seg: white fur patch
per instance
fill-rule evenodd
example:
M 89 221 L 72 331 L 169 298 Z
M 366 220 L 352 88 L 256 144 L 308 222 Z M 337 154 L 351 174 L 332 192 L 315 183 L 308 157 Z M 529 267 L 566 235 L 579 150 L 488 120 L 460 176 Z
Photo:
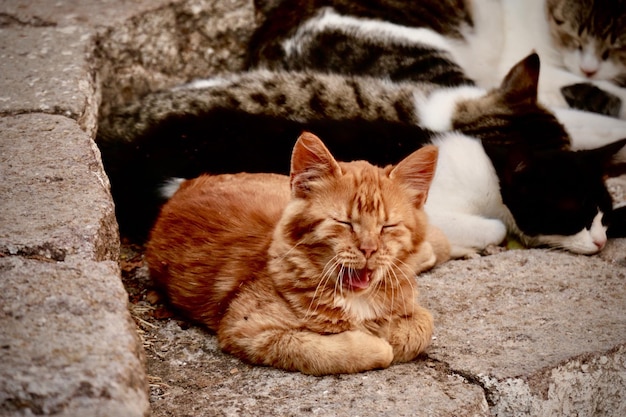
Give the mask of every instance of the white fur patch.
M 502 0 L 474 0 L 465 3 L 471 8 L 473 26 L 463 24 L 460 29 L 463 39 L 450 39 L 454 61 L 461 66 L 468 77 L 475 81 L 477 85 L 486 88 L 493 88 L 500 84 L 501 78 L 499 74 L 495 74 L 495 70 L 500 64 L 503 46 L 506 40 L 502 35 L 504 30 L 504 21 L 502 15 Z M 524 4 L 527 1 L 514 0 Z M 527 20 L 526 25 L 531 24 Z
M 574 253 L 590 255 L 597 253 L 603 249 L 607 241 L 606 231 L 607 227 L 602 224 L 603 213 L 600 210 L 595 217 L 590 228 L 581 230 L 579 233 L 570 236 L 554 235 L 543 235 L 530 239 L 529 244 L 534 246 L 541 245 L 546 245 L 551 247 L 565 249 Z
M 169 199 L 177 192 L 181 184 L 186 180 L 183 178 L 171 178 L 166 180 L 163 185 L 159 189 L 159 195 L 164 198 Z
M 198 79 L 182 85 L 174 87 L 170 90 L 175 91 L 184 90 L 203 89 L 222 86 L 228 85 L 230 81 L 226 78 L 222 77 L 213 77 L 215 78 L 202 79 Z
M 460 86 L 462 87 L 447 88 L 436 91 L 424 98 L 421 94 L 415 94 L 414 97 L 416 112 L 418 116 L 420 126 L 437 132 L 447 131 L 452 129 L 452 118 L 456 110 L 456 105 L 460 101 L 480 98 L 486 94 L 485 90 L 477 87 L 469 86 Z
M 571 146 L 573 150 L 593 149 L 607 145 L 621 139 L 626 138 L 626 120 L 619 119 L 594 113 L 586 112 L 580 110 L 557 108 L 550 108 L 557 118 L 566 128 L 571 138 Z M 626 162 L 626 148 L 617 153 L 616 158 L 621 162 Z
M 370 300 L 366 297 L 354 296 L 350 296 L 346 297 L 335 297 L 335 306 L 342 309 L 352 316 L 358 321 L 364 321 L 374 319 L 378 316 L 379 312 L 374 308 Z
M 499 244 L 505 238 L 510 217 L 510 213 L 502 201 L 499 189 L 499 181 L 495 170 L 478 139 L 465 136 L 459 133 L 452 132 L 443 134 L 432 142 L 439 148 L 438 164 L 425 207 L 430 222 L 442 230 L 451 243 L 451 255 L 455 258 L 469 256 L 493 244 Z
M 308 34 L 334 30 L 353 34 L 358 37 L 368 39 L 390 39 L 394 42 L 401 42 L 412 45 L 419 44 L 444 51 L 451 52 L 450 45 L 444 37 L 430 29 L 409 27 L 372 19 L 358 18 L 340 15 L 333 8 L 325 8 L 315 16 L 302 25 L 293 37 L 283 42 L 283 48 L 289 55 L 297 51 L 298 45 Z

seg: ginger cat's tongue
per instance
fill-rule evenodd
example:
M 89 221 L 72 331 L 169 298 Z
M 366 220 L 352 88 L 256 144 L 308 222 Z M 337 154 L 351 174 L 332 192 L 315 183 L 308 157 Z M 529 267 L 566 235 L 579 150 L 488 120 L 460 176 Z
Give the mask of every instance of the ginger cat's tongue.
M 343 285 L 348 288 L 353 290 L 358 289 L 365 289 L 369 287 L 370 279 L 370 272 L 365 268 L 358 270 L 350 268 L 346 268 L 342 271 L 341 276 Z

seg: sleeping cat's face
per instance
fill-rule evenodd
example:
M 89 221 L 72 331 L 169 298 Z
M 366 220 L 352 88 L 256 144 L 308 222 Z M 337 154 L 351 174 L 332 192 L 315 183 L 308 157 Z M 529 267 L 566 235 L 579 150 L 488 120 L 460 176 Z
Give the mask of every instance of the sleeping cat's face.
M 594 80 L 609 80 L 621 85 L 626 85 L 626 2 L 622 0 L 547 0 L 547 14 L 553 41 L 560 50 L 564 66 L 571 72 Z
M 291 179 L 293 196 L 275 232 L 271 255 L 280 259 L 281 265 L 300 272 L 298 282 L 277 282 L 278 289 L 285 285 L 300 287 L 298 303 L 309 308 L 308 315 L 315 315 L 331 306 L 358 320 L 372 319 L 396 307 L 393 303 L 411 295 L 426 229 L 426 219 L 422 209 L 436 165 L 437 151 L 434 146 L 427 146 L 411 154 L 395 167 L 377 168 L 364 161 L 337 163 L 321 142 L 312 135 L 305 134 L 297 143 L 293 153 Z M 283 274 L 274 273 L 277 281 Z
M 560 151 L 535 152 L 533 156 L 509 153 L 507 167 L 500 176 L 503 200 L 513 215 L 517 226 L 523 234 L 523 238 L 529 246 L 547 246 L 567 249 L 575 253 L 590 254 L 599 252 L 607 242 L 608 215 L 612 209 L 612 200 L 604 182 L 605 169 L 614 153 L 623 147 L 626 141 L 622 141 L 594 150 L 572 152 Z

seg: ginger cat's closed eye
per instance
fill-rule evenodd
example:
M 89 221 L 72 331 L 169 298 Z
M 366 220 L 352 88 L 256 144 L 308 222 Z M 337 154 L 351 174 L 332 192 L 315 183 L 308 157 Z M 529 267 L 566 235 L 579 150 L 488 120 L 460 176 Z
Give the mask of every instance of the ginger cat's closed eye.
M 431 314 L 417 303 L 416 273 L 448 258 L 450 250 L 444 235 L 428 225 L 422 208 L 433 176 L 437 159 L 437 147 L 427 146 L 413 153 L 394 167 L 378 168 L 363 161 L 345 163 L 336 161 L 317 137 L 305 132 L 294 146 L 290 177 L 271 174 L 244 174 L 204 176 L 185 182 L 164 207 L 151 234 L 146 256 L 152 277 L 167 293 L 171 303 L 189 316 L 216 332 L 221 348 L 248 362 L 318 375 L 356 372 L 387 367 L 392 363 L 412 360 L 430 344 L 433 326 Z

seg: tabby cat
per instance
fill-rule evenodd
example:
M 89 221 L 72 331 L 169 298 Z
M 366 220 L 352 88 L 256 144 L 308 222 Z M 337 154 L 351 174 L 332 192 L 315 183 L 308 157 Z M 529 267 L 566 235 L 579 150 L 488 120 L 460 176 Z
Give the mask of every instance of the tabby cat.
M 172 304 L 216 332 L 221 348 L 248 362 L 316 375 L 350 373 L 388 367 L 392 363 L 413 360 L 430 345 L 434 321 L 429 312 L 417 304 L 415 273 L 447 258 L 447 243 L 442 234 L 429 227 L 422 208 L 436 167 L 437 148 L 426 146 L 411 154 L 394 167 L 377 168 L 364 161 L 337 162 L 320 140 L 312 134 L 303 133 L 294 145 L 290 177 L 271 174 L 244 174 L 205 176 L 184 182 L 163 208 L 147 245 L 146 258 L 152 278 L 166 290 Z
M 512 68 L 499 88 L 489 91 L 465 85 L 454 88 L 435 88 L 429 83 L 388 83 L 360 77 L 340 77 L 334 74 L 249 72 L 224 79 L 212 79 L 149 95 L 141 102 L 121 110 L 104 123 L 98 137 L 106 168 L 110 176 L 120 226 L 124 234 L 148 230 L 158 210 L 157 184 L 170 177 L 194 177 L 204 172 L 288 172 L 287 159 L 295 138 L 303 130 L 310 130 L 324 137 L 328 148 L 342 160 L 364 159 L 379 165 L 394 163 L 424 144 L 435 140 L 442 150 L 439 155 L 442 170 L 436 175 L 426 207 L 434 222 L 450 237 L 453 256 L 467 256 L 501 242 L 507 233 L 515 234 L 530 246 L 545 245 L 563 248 L 579 253 L 596 253 L 605 245 L 607 233 L 612 236 L 625 236 L 624 209 L 612 210 L 610 197 L 603 180 L 613 164 L 612 156 L 623 147 L 622 143 L 582 152 L 569 152 L 569 136 L 553 115 L 537 103 L 538 55 L 531 55 Z
M 389 0 L 360 1 L 338 0 L 283 0 L 267 11 L 266 19 L 252 37 L 248 64 L 250 68 L 297 69 L 307 68 L 335 72 L 389 77 L 393 80 L 422 80 L 425 74 L 436 77 L 441 84 L 457 85 L 474 82 L 487 89 L 495 86 L 512 65 L 533 50 L 538 51 L 544 65 L 539 88 L 540 101 L 551 106 L 561 107 L 569 105 L 626 119 L 626 91 L 623 87 L 626 73 L 626 0 L 502 0 L 459 0 L 404 2 Z

